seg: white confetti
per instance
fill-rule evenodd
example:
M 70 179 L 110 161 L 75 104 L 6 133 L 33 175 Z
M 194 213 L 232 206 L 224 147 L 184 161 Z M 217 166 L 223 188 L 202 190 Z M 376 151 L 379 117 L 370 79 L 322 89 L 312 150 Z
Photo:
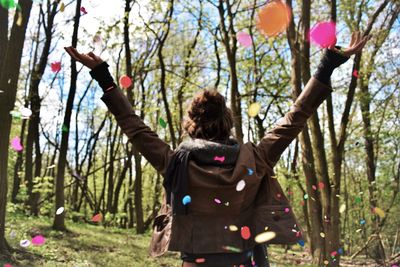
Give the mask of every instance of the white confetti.
M 236 187 L 236 191 L 242 191 L 246 185 L 245 181 L 244 180 L 240 180 L 237 184 Z

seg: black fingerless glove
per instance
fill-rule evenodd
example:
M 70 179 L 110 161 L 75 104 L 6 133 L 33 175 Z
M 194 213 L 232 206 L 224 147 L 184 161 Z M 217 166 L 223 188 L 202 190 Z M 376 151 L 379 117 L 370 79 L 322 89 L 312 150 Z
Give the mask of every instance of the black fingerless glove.
M 103 62 L 97 66 L 91 71 L 90 72 L 91 77 L 97 81 L 104 92 L 108 91 L 111 88 L 116 87 L 116 85 L 113 78 L 110 73 L 108 69 L 109 65 L 105 62 Z
M 339 67 L 341 65 L 347 61 L 350 58 L 334 51 L 327 49 L 325 49 L 324 54 L 318 67 L 314 75 L 315 78 L 319 81 L 327 85 L 330 85 L 330 78 L 335 68 Z M 334 46 L 339 50 L 340 50 L 340 46 Z

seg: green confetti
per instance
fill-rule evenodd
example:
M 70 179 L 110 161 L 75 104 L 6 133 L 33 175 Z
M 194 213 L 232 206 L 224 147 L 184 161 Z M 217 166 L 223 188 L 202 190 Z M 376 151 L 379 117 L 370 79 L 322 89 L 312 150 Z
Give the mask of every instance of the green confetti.
M 167 124 L 162 117 L 161 119 L 160 117 L 159 122 L 159 123 L 162 128 L 166 128 Z
M 68 132 L 69 129 L 68 128 L 66 125 L 63 125 L 62 128 L 62 132 Z
M 362 201 L 360 197 L 356 197 L 355 200 L 356 205 L 357 204 L 361 203 L 361 201 Z
M 10 115 L 15 119 L 21 119 L 21 113 L 18 111 L 14 111 L 14 110 L 10 112 Z
M 235 252 L 239 253 L 242 251 L 238 248 L 233 246 L 223 246 L 223 249 L 227 251 Z
M 309 194 L 305 194 L 304 197 L 305 200 L 307 200 L 309 196 L 307 195 Z
M 0 0 L 0 4 L 2 7 L 8 9 L 17 7 L 16 6 L 16 4 L 14 0 Z

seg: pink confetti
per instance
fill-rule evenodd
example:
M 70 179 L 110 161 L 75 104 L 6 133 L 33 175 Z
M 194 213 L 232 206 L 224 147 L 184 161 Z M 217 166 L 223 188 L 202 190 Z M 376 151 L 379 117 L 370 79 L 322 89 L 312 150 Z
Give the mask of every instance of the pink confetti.
M 314 185 L 312 185 L 312 189 L 315 190 L 317 190 L 317 187 Z
M 223 203 L 222 202 L 220 199 L 216 198 L 214 200 L 215 203 L 219 204 Z
M 277 198 L 281 198 L 281 194 L 279 193 L 277 193 Z
M 354 70 L 352 74 L 354 77 L 359 78 L 359 75 L 358 70 Z
M 334 251 L 329 254 L 333 257 L 335 257 L 337 255 L 337 251 Z
M 204 263 L 206 261 L 205 258 L 198 258 L 194 261 L 197 263 Z
M 252 45 L 252 41 L 251 37 L 248 33 L 244 32 L 240 32 L 238 33 L 237 34 L 237 39 L 242 46 L 247 48 L 251 46 Z
M 86 9 L 84 8 L 86 7 L 81 7 L 80 10 L 85 16 L 87 13 Z
M 241 227 L 241 236 L 243 239 L 247 240 L 251 237 L 250 228 L 248 226 L 245 226 Z
M 316 44 L 322 48 L 326 48 L 332 46 L 336 44 L 336 24 L 333 22 L 321 22 L 316 24 L 316 25 L 312 27 L 309 33 L 309 37 L 310 41 Z
M 23 145 L 22 147 L 21 141 L 19 137 L 16 137 L 11 140 L 11 145 L 14 150 L 18 152 L 22 151 L 23 149 Z
M 61 69 L 61 62 L 53 62 L 55 63 L 51 63 L 51 71 L 55 73 L 59 72 Z
M 222 164 L 225 160 L 225 156 L 219 157 L 220 156 L 215 156 L 214 159 L 214 161 L 220 161 Z
M 33 237 L 31 241 L 31 242 L 33 245 L 40 246 L 44 244 L 46 239 L 42 236 L 40 235 L 36 235 L 38 236 Z
M 288 208 L 286 208 L 284 209 L 285 213 L 289 213 L 290 209 Z
M 12 267 L 12 265 L 8 263 L 3 265 L 5 266 L 3 267 Z

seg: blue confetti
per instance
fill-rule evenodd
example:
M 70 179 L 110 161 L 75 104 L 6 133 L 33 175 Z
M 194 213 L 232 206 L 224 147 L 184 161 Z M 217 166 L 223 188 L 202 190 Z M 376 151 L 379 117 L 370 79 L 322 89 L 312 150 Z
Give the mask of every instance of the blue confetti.
M 247 167 L 248 175 L 253 175 L 254 171 L 252 170 L 254 169 L 248 168 Z
M 191 197 L 188 195 L 187 195 L 183 197 L 182 201 L 183 205 L 186 205 L 190 203 L 191 201 Z
M 360 222 L 361 225 L 363 225 L 367 222 L 363 219 L 361 219 Z
M 343 255 L 343 248 L 339 248 L 338 251 L 339 254 L 342 255 Z
M 305 241 L 303 240 L 299 240 L 298 243 L 301 247 L 304 247 L 305 243 Z

